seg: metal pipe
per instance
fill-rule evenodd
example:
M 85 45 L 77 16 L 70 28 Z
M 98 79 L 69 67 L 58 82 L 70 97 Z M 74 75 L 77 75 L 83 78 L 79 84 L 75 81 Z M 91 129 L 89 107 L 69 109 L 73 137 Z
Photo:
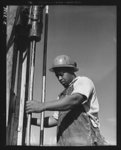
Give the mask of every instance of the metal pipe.
M 44 37 L 44 43 L 43 58 L 43 66 L 42 81 L 42 97 L 41 102 L 44 103 L 45 102 L 46 90 L 46 71 L 47 57 L 47 43 L 48 29 L 48 8 L 50 7 L 46 6 L 45 9 L 46 9 L 45 12 L 45 22 Z M 42 112 L 40 116 L 41 123 L 40 126 L 40 146 L 43 146 L 44 139 L 43 141 L 44 137 L 44 112 Z
M 31 56 L 30 61 L 30 76 L 29 85 L 28 100 L 30 100 L 30 102 L 33 98 L 33 92 L 34 80 L 34 76 L 35 62 L 35 57 L 36 45 L 36 41 L 35 40 L 31 42 L 31 51 L 30 58 Z M 31 114 L 28 114 L 27 123 L 26 138 L 26 145 L 30 145 L 31 130 Z
M 32 100 L 33 98 L 33 89 L 34 75 L 35 59 L 36 42 L 40 41 L 41 37 L 42 29 L 42 20 L 43 10 L 43 6 L 34 5 L 30 7 L 29 16 L 28 24 L 32 25 L 31 26 L 29 37 L 31 42 L 29 43 L 31 43 L 30 54 L 30 69 L 29 73 L 30 77 L 29 79 L 28 94 L 28 100 Z M 26 137 L 26 145 L 30 145 L 31 131 L 31 114 L 28 114 L 27 122 Z

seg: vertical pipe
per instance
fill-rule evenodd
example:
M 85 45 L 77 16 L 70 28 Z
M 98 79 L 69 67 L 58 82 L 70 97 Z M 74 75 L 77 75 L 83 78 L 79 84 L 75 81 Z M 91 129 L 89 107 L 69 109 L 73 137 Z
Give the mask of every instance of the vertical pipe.
M 31 52 L 30 57 L 31 57 L 30 60 L 30 76 L 29 85 L 28 100 L 30 100 L 30 102 L 33 98 L 33 91 L 34 79 L 34 75 L 35 61 L 35 54 L 36 46 L 36 42 L 34 39 L 31 43 L 31 47 L 30 52 L 31 50 L 30 54 Z M 26 138 L 26 145 L 30 145 L 31 133 L 31 114 L 28 114 L 27 123 Z
M 47 43 L 48 29 L 48 6 L 46 6 L 45 17 L 45 22 L 44 37 L 44 44 L 43 59 L 43 67 L 42 82 L 42 97 L 41 102 L 44 103 L 45 102 L 46 90 L 46 70 L 47 56 Z M 44 139 L 43 141 L 44 137 L 44 112 L 42 112 L 40 116 L 41 121 L 40 128 L 40 146 L 43 146 L 43 143 Z
M 30 55 L 30 73 L 29 78 L 30 76 L 29 80 L 28 93 L 28 100 L 32 100 L 33 98 L 33 88 L 34 74 L 35 58 L 36 42 L 38 42 L 40 40 L 41 36 L 40 36 L 41 34 L 42 24 L 40 20 L 43 20 L 41 19 L 42 15 L 42 9 L 44 9 L 40 6 L 34 5 L 30 7 L 29 15 L 29 19 L 28 24 L 32 25 L 31 26 L 30 34 L 29 34 L 31 42 Z M 26 135 L 26 145 L 30 145 L 31 129 L 31 114 L 28 114 L 27 124 Z

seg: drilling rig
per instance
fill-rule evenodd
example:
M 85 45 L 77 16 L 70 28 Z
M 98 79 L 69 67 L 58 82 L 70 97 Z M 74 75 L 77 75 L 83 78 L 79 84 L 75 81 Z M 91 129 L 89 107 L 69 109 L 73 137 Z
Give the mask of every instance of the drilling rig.
M 7 36 L 6 48 L 7 50 L 6 58 L 7 64 L 7 77 L 6 84 L 7 82 L 6 97 L 6 145 L 27 145 L 27 146 L 31 145 L 30 138 L 31 140 L 31 114 L 25 114 L 25 106 L 26 100 L 33 100 L 33 96 L 34 74 L 35 70 L 36 48 L 36 43 L 41 41 L 41 35 L 44 34 L 43 58 L 42 91 L 42 95 L 41 102 L 45 102 L 46 86 L 46 72 L 47 50 L 47 44 L 48 22 L 48 5 L 29 5 L 27 6 L 7 6 L 6 8 L 7 18 L 6 16 Z M 40 116 L 41 121 L 40 130 L 40 146 L 43 146 L 44 126 L 44 111 Z

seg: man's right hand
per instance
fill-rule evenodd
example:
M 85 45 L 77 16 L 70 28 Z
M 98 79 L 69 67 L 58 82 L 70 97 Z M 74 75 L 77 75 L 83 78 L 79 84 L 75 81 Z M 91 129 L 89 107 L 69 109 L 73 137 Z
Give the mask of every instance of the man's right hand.
M 27 101 L 26 104 L 26 113 L 42 113 L 40 112 L 44 111 L 44 103 L 42 103 L 38 101 L 33 100 L 31 101 Z

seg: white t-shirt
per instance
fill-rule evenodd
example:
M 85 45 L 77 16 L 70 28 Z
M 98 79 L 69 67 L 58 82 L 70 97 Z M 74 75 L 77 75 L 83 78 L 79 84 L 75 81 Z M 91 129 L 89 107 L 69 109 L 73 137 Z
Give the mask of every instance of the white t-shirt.
M 71 95 L 75 93 L 79 93 L 86 96 L 87 99 L 82 103 L 84 107 L 86 112 L 90 117 L 90 119 L 94 127 L 98 127 L 100 126 L 99 123 L 98 116 L 97 116 L 94 114 L 98 114 L 99 110 L 99 105 L 96 93 L 95 87 L 92 81 L 93 80 L 91 80 L 87 77 L 81 76 L 79 76 L 75 78 L 70 84 L 70 85 L 73 84 L 73 90 L 71 94 Z M 57 119 L 58 119 L 58 116 L 59 112 L 55 111 L 53 115 L 54 118 Z

